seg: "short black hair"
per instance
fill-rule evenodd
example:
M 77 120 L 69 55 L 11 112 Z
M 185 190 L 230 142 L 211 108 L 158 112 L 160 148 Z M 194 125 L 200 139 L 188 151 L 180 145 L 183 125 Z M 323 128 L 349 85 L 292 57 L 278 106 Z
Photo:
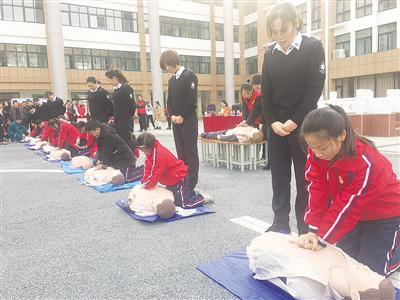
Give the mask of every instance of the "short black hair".
M 156 139 L 154 135 L 150 133 L 145 132 L 145 133 L 140 134 L 138 138 L 137 139 L 137 147 L 140 148 L 150 150 L 153 148 L 156 141 Z
M 89 119 L 85 125 L 85 130 L 88 132 L 95 130 L 98 128 L 101 128 L 101 124 L 98 120 L 94 119 Z

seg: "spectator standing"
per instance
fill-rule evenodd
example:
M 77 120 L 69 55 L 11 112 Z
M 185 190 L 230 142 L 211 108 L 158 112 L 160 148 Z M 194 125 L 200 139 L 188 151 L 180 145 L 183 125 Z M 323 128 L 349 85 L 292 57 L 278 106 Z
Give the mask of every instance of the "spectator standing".
M 47 103 L 50 113 L 50 119 L 55 118 L 56 118 L 60 115 L 64 115 L 65 111 L 64 103 L 62 99 L 58 97 L 56 97 L 52 91 L 46 91 L 44 95 L 44 97 L 48 99 Z
M 156 129 L 155 124 L 154 126 L 153 113 L 153 108 L 150 103 L 151 102 L 147 101 L 146 111 L 147 123 L 147 128 L 149 128 L 149 122 L 150 120 L 152 124 L 154 129 Z
M 141 95 L 139 95 L 138 99 L 137 108 L 137 112 L 139 119 L 140 128 L 139 132 L 142 132 L 147 130 L 146 113 L 146 103 Z
M 90 117 L 95 119 L 102 123 L 107 123 L 110 117 L 112 117 L 114 113 L 113 104 L 109 97 L 109 93 L 104 88 L 100 86 L 100 82 L 94 77 L 91 76 L 87 78 L 86 84 L 89 88 L 88 95 L 88 100 L 90 115 Z
M 77 117 L 77 122 L 82 121 L 86 122 L 87 120 L 87 108 L 85 104 L 84 105 L 82 100 L 79 100 L 78 103 L 79 104 L 75 106 L 75 109 Z
M 45 121 L 48 121 L 50 118 L 50 112 L 47 103 L 42 103 L 41 99 L 40 99 L 36 97 L 34 98 L 33 99 L 33 103 L 35 108 L 35 112 L 37 115 L 37 119 L 41 119 Z
M 161 129 L 161 121 L 164 119 L 162 109 L 160 104 L 159 101 L 156 101 L 155 114 L 156 124 L 155 129 Z

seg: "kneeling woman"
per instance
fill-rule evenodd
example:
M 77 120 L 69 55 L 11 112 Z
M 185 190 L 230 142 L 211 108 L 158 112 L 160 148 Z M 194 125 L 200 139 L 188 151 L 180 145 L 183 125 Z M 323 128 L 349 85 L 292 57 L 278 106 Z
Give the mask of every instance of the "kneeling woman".
M 77 156 L 78 154 L 75 143 L 77 138 L 78 138 L 80 133 L 78 129 L 74 126 L 67 122 L 61 122 L 57 119 L 52 119 L 48 121 L 48 126 L 58 132 L 57 138 L 57 142 L 56 146 L 59 148 L 63 148 L 69 150 L 71 153 L 71 157 Z

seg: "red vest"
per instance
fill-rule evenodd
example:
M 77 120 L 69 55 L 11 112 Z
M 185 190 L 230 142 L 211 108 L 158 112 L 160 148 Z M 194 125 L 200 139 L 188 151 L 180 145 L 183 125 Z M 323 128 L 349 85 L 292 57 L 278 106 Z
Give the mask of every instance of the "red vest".
M 261 97 L 261 93 L 259 90 L 253 89 L 253 93 L 250 99 L 249 100 L 246 98 L 242 96 L 243 101 L 245 102 L 248 108 L 249 112 L 250 113 L 251 113 L 254 107 L 254 104 L 256 100 L 260 95 Z M 260 120 L 262 116 L 262 113 L 254 122 L 254 124 L 260 124 Z

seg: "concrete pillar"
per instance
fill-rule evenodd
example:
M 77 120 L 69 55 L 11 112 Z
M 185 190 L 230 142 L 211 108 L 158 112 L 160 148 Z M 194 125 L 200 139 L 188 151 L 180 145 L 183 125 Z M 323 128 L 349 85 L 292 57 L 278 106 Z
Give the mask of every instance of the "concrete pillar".
M 159 61 L 161 53 L 160 33 L 159 14 L 159 10 L 158 1 L 147 1 L 148 14 L 149 32 L 150 54 L 151 64 L 152 84 L 153 102 L 159 101 L 163 105 L 163 91 L 162 70 L 159 65 Z
M 62 26 L 62 22 L 60 0 L 52 0 L 50 1 L 46 1 L 47 7 L 47 20 L 48 40 L 49 40 L 48 44 L 50 48 L 50 56 L 53 82 L 54 90 L 55 95 L 61 98 L 65 101 L 69 98 L 68 95 L 68 91 L 66 75 L 65 60 L 63 37 Z
M 236 102 L 235 96 L 234 75 L 234 47 L 233 24 L 233 5 L 232 0 L 227 0 L 223 2 L 224 31 L 224 49 L 225 63 L 224 61 L 225 69 L 225 99 L 230 107 Z

